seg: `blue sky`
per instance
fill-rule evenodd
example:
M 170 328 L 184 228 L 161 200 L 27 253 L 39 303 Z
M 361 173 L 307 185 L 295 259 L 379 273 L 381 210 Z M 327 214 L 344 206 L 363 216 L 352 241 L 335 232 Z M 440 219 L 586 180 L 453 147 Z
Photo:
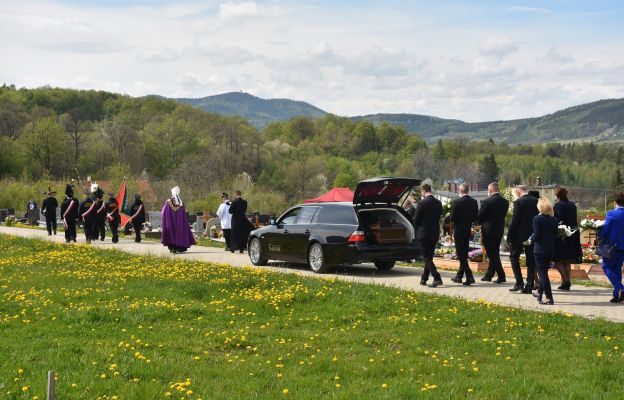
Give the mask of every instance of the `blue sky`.
M 5 56 L 0 64 L 0 81 L 27 87 L 46 85 L 91 89 L 103 89 L 135 95 L 155 93 L 167 96 L 200 97 L 240 89 L 265 98 L 284 97 L 307 101 L 342 116 L 381 112 L 409 112 L 475 121 L 516 118 L 541 115 L 584 102 L 624 95 L 624 1 L 261 1 L 247 0 L 129 1 L 25 0 L 0 3 L 0 51 Z

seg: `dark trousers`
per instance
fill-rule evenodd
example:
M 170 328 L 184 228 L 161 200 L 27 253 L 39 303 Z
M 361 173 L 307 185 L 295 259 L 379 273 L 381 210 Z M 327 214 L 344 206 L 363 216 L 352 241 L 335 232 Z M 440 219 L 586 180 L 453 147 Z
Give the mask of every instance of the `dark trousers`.
M 465 273 L 467 280 L 473 280 L 473 274 L 469 266 L 468 260 L 469 244 L 470 237 L 459 237 L 455 236 L 455 246 L 457 258 L 459 259 L 460 265 L 457 275 L 458 278 L 462 279 Z
M 441 278 L 433 261 L 433 257 L 434 255 L 437 242 L 436 240 L 424 239 L 420 239 L 417 241 L 422 254 L 424 262 L 424 269 L 423 273 L 421 277 L 421 281 L 427 281 L 431 273 L 432 276 L 435 282 L 441 280 Z
M 48 233 L 48 234 L 52 234 L 53 231 L 55 235 L 57 230 L 57 226 L 56 213 L 54 212 L 48 212 L 48 213 L 53 215 L 46 215 L 46 226 Z
M 84 221 L 83 227 L 84 229 L 85 237 L 87 242 L 90 242 L 93 238 L 94 221 L 90 220 L 86 220 L 88 221 Z
M 222 229 L 224 240 L 225 238 L 225 245 L 227 250 L 230 250 L 231 248 L 231 229 Z
M 499 279 L 505 279 L 505 273 L 503 269 L 500 257 L 500 244 L 503 237 L 490 237 L 483 235 L 483 242 L 487 255 L 489 262 L 487 271 L 485 277 L 492 278 L 496 273 Z
M 97 240 L 98 236 L 100 240 L 104 240 L 106 231 L 105 228 L 105 220 L 101 220 L 99 219 L 94 222 L 93 228 L 92 235 L 93 240 Z
M 539 254 L 534 255 L 537 270 L 538 270 L 540 281 L 538 292 L 540 294 L 545 294 L 548 299 L 553 299 L 550 281 L 548 276 L 549 262 L 549 257 L 545 255 Z
M 141 242 L 142 238 L 141 239 L 141 234 L 142 222 L 139 222 L 132 220 L 132 225 L 135 232 L 135 242 Z
M 109 227 L 111 231 L 112 241 L 114 243 L 118 243 L 118 231 L 119 221 L 115 220 L 111 221 L 109 221 Z
M 624 252 L 618 251 L 615 256 L 611 259 L 607 259 L 603 257 L 602 262 L 602 267 L 605 274 L 609 280 L 613 287 L 613 297 L 619 297 L 620 291 L 624 291 L 624 285 L 622 281 L 622 265 L 624 261 Z
M 527 288 L 533 289 L 534 285 L 535 263 L 535 258 L 533 252 L 533 245 L 529 246 L 525 246 L 520 243 L 518 244 L 513 244 L 510 253 L 510 260 L 516 283 L 519 286 L 523 286 L 524 284 L 520 263 L 520 256 L 524 251 L 526 258 L 527 271 L 526 284 Z
M 74 220 L 66 220 L 65 225 L 66 223 L 65 230 L 65 238 L 67 242 L 74 241 L 75 243 L 76 239 L 76 221 Z

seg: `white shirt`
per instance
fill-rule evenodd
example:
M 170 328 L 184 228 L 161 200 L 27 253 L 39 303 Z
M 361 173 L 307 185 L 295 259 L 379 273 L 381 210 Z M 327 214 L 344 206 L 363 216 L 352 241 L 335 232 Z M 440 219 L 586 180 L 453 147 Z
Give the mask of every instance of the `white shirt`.
M 229 212 L 230 205 L 226 204 L 226 202 L 223 202 L 219 207 L 217 211 L 217 216 L 219 217 L 222 229 L 231 229 L 231 220 L 232 216 Z

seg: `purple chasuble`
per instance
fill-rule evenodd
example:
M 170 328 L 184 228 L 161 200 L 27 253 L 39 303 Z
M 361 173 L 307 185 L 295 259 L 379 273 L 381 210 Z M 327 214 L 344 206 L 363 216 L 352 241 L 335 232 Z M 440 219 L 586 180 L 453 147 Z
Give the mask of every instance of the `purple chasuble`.
M 187 221 L 184 205 L 175 210 L 171 207 L 169 201 L 166 201 L 163 206 L 161 214 L 162 219 L 161 226 L 162 231 L 161 238 L 161 243 L 166 246 L 175 246 L 184 248 L 188 248 L 196 243 Z

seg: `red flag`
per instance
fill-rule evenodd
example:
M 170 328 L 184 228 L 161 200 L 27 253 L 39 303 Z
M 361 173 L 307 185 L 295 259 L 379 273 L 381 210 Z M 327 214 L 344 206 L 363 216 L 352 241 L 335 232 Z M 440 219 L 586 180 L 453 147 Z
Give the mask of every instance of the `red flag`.
M 117 198 L 119 209 L 121 221 L 120 227 L 123 228 L 130 219 L 129 213 L 128 196 L 127 198 L 126 182 L 127 181 L 123 180 L 120 186 Z

